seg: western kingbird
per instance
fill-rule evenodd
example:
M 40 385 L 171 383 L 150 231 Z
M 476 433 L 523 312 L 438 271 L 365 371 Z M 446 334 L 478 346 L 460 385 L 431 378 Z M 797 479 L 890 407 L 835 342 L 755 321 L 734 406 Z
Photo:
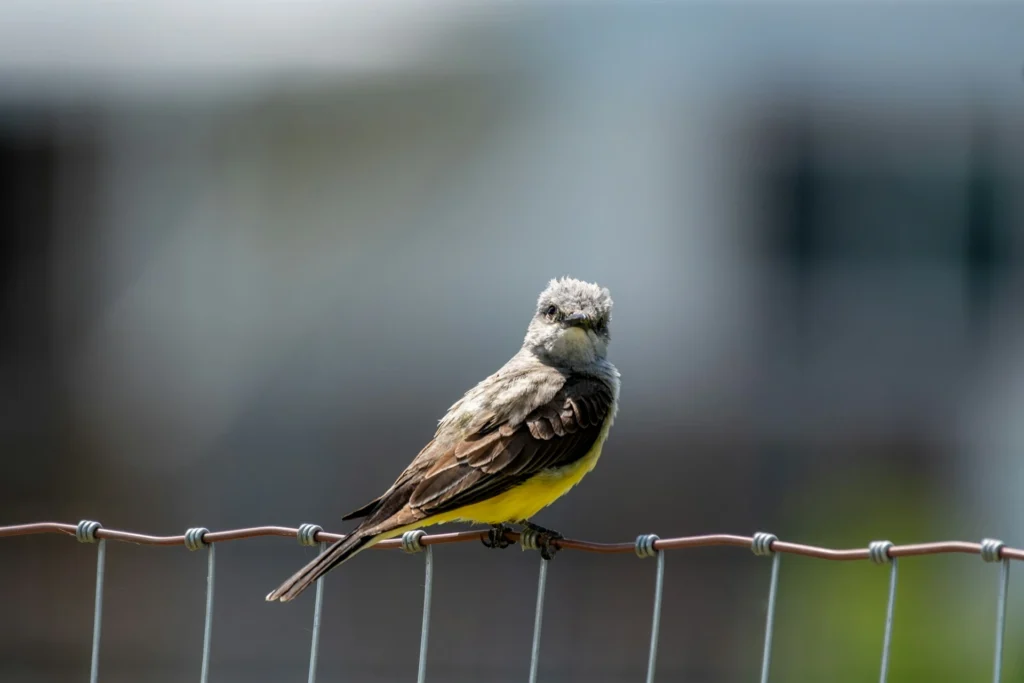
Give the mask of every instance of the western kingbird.
M 541 294 L 521 349 L 501 369 L 472 388 L 441 419 L 435 435 L 384 494 L 341 519 L 365 518 L 352 533 L 332 545 L 267 596 L 267 601 L 290 601 L 329 570 L 376 543 L 414 529 L 457 520 L 491 525 L 492 529 L 484 545 L 505 547 L 505 524 L 517 523 L 538 532 L 538 544 L 545 559 L 550 559 L 557 533 L 530 523 L 530 518 L 570 490 L 595 466 L 617 411 L 619 372 L 606 358 L 612 302 L 608 289 L 572 278 L 553 279 Z

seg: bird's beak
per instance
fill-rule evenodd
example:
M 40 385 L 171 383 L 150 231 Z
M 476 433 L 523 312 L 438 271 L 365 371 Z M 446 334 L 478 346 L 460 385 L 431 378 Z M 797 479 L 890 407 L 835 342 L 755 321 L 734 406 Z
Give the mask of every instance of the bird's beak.
M 583 327 L 587 326 L 589 323 L 589 317 L 583 313 L 577 312 L 563 319 L 564 324 L 568 326 Z

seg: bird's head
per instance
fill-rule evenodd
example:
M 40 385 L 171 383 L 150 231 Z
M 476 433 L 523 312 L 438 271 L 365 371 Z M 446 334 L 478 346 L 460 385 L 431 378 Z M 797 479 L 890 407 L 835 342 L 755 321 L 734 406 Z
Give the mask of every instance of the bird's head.
M 584 365 L 605 357 L 610 339 L 609 331 L 612 303 L 609 290 L 593 284 L 566 277 L 551 281 L 538 298 L 537 308 L 524 341 L 524 347 L 551 364 L 574 366 Z

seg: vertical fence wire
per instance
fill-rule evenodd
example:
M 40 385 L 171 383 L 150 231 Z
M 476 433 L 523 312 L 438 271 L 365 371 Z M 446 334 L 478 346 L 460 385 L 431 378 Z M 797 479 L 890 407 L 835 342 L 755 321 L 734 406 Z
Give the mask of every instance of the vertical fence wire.
M 643 535 L 636 540 L 635 551 L 641 557 L 657 556 L 655 591 L 646 682 L 654 683 L 664 586 L 664 554 L 654 549 L 656 541 L 669 548 L 684 547 L 681 541 L 699 541 L 685 546 L 748 543 L 755 555 L 773 556 L 766 616 L 760 683 L 768 683 L 770 671 L 781 553 L 785 552 L 828 559 L 863 559 L 861 552 L 848 551 L 840 558 L 834 549 L 783 543 L 778 553 L 772 546 L 779 539 L 771 533 L 759 532 L 752 537 L 720 535 L 660 541 L 656 535 Z M 888 540 L 870 543 L 866 556 L 877 564 L 890 563 L 890 577 L 879 679 L 879 683 L 886 683 L 889 671 L 899 562 L 890 551 L 898 550 L 900 554 L 936 554 L 946 552 L 978 552 L 985 563 L 1000 563 L 992 681 L 1001 682 L 1005 637 L 1010 565 L 1011 559 L 1024 559 L 1024 552 L 994 539 L 985 539 L 972 549 L 970 544 L 958 541 L 895 547 Z M 103 528 L 98 522 L 83 520 L 72 530 L 79 543 L 97 543 L 97 564 L 89 683 L 98 683 L 99 654 L 101 638 L 106 546 L 106 537 L 144 544 L 171 544 L 183 541 L 188 550 L 196 550 L 204 545 L 208 548 L 207 582 L 201 678 L 201 683 L 207 683 L 209 676 L 216 563 L 214 546 L 204 541 L 205 528 L 189 529 L 183 537 L 156 537 L 115 530 L 103 530 L 104 538 L 97 538 L 97 531 Z M 408 552 L 421 552 L 426 548 L 424 596 L 417 683 L 425 683 L 432 597 L 433 563 L 432 550 L 422 545 L 422 530 L 404 534 L 402 545 Z M 530 683 L 537 682 L 548 566 L 548 560 L 542 558 L 539 573 L 529 675 Z M 315 683 L 322 616 L 324 582 L 321 578 L 317 583 L 313 620 L 308 683 Z M 72 531 L 71 525 L 41 523 L 0 528 L 0 536 Z M 316 535 L 323 530 L 316 525 L 306 524 L 299 528 L 297 536 L 302 545 L 318 545 L 322 554 L 329 543 L 316 541 Z M 248 534 L 232 537 L 243 538 L 264 535 L 281 535 L 279 526 L 236 530 Z M 577 541 L 567 547 L 591 550 Z M 528 534 L 523 532 L 520 543 L 526 550 Z M 625 552 L 622 548 L 608 547 L 603 552 Z M 537 547 L 532 540 L 528 547 Z
M 211 650 L 212 619 L 213 609 L 215 570 L 215 554 L 214 545 L 206 543 L 205 536 L 210 531 L 203 527 L 195 527 L 187 530 L 184 536 L 184 545 L 190 551 L 196 551 L 205 547 L 208 553 L 207 564 L 207 580 L 203 644 L 200 683 L 207 683 L 208 679 Z
M 96 584 L 95 595 L 93 629 L 93 637 L 91 654 L 90 677 L 90 683 L 98 683 L 99 652 L 102 621 L 102 609 L 105 567 L 105 559 L 106 541 L 102 539 L 98 541 L 97 556 Z
M 760 556 L 773 556 L 766 621 L 764 645 L 760 683 L 767 683 L 770 669 L 772 649 L 772 644 L 779 570 L 781 554 L 773 551 L 772 544 L 779 539 L 773 534 L 758 531 L 752 538 L 751 549 L 754 554 Z
M 778 583 L 779 567 L 781 555 L 775 552 L 772 564 L 769 598 L 766 621 L 765 637 L 761 676 L 760 681 L 763 683 L 768 683 L 772 651 L 772 643 L 776 601 Z
M 898 572 L 898 560 L 889 554 L 894 545 L 890 540 L 882 540 L 869 543 L 869 559 L 877 565 L 890 564 L 890 578 L 882 650 L 879 679 L 880 683 L 886 683 L 888 675 L 895 601 Z
M 987 563 L 1001 562 L 999 578 L 996 621 L 995 646 L 993 669 L 993 683 L 999 683 L 1001 679 L 1006 612 L 1006 606 L 1009 576 L 1009 559 L 1001 554 L 1006 544 L 999 540 L 986 538 L 980 542 L 980 555 L 982 560 Z
M 317 670 L 321 625 L 324 583 L 324 577 L 320 577 L 316 584 L 315 600 L 311 641 L 310 659 L 308 675 L 307 679 L 308 683 L 315 683 Z M 323 553 L 326 549 L 328 544 L 325 542 L 320 542 L 319 547 L 320 552 Z
M 215 545 L 211 544 L 207 546 L 208 557 L 206 603 L 204 626 L 204 635 L 200 683 L 208 683 L 209 670 L 211 650 L 212 619 L 213 613 L 215 570 Z
M 1004 638 L 1006 617 L 1006 610 L 1009 576 L 1009 559 L 1004 557 L 1001 561 L 997 610 L 997 617 L 993 677 L 994 683 L 1000 683 L 1002 666 Z
M 533 638 L 532 644 L 529 677 L 529 683 L 536 683 L 538 670 L 541 633 L 544 605 L 545 592 L 548 564 L 547 560 L 541 559 L 538 585 Z
M 416 683 L 425 683 L 429 632 L 431 611 L 433 569 L 433 560 L 432 547 L 426 547 L 424 593 L 419 658 Z
M 898 571 L 898 560 L 893 558 L 891 563 L 889 589 L 885 624 L 879 682 L 886 683 L 888 674 L 890 657 L 893 623 Z
M 654 604 L 653 608 L 651 636 L 647 670 L 646 683 L 654 683 L 655 670 L 657 655 L 663 597 L 664 569 L 664 552 L 657 552 L 657 560 Z

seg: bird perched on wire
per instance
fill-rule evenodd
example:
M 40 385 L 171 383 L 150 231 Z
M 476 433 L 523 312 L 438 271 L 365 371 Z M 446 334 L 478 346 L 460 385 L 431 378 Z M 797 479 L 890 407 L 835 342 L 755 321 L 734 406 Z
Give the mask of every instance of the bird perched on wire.
M 606 358 L 612 302 L 608 288 L 570 278 L 552 280 L 541 294 L 521 348 L 503 367 L 468 391 L 440 421 L 434 437 L 382 495 L 342 519 L 364 518 L 354 531 L 331 546 L 266 596 L 268 601 L 290 601 L 328 571 L 375 543 L 413 529 L 451 521 L 468 521 L 492 526 L 483 543 L 490 547 L 507 547 L 506 524 L 517 523 L 535 532 L 543 558 L 552 558 L 559 534 L 529 522 L 534 515 L 569 491 L 596 465 L 617 410 L 620 374 Z

